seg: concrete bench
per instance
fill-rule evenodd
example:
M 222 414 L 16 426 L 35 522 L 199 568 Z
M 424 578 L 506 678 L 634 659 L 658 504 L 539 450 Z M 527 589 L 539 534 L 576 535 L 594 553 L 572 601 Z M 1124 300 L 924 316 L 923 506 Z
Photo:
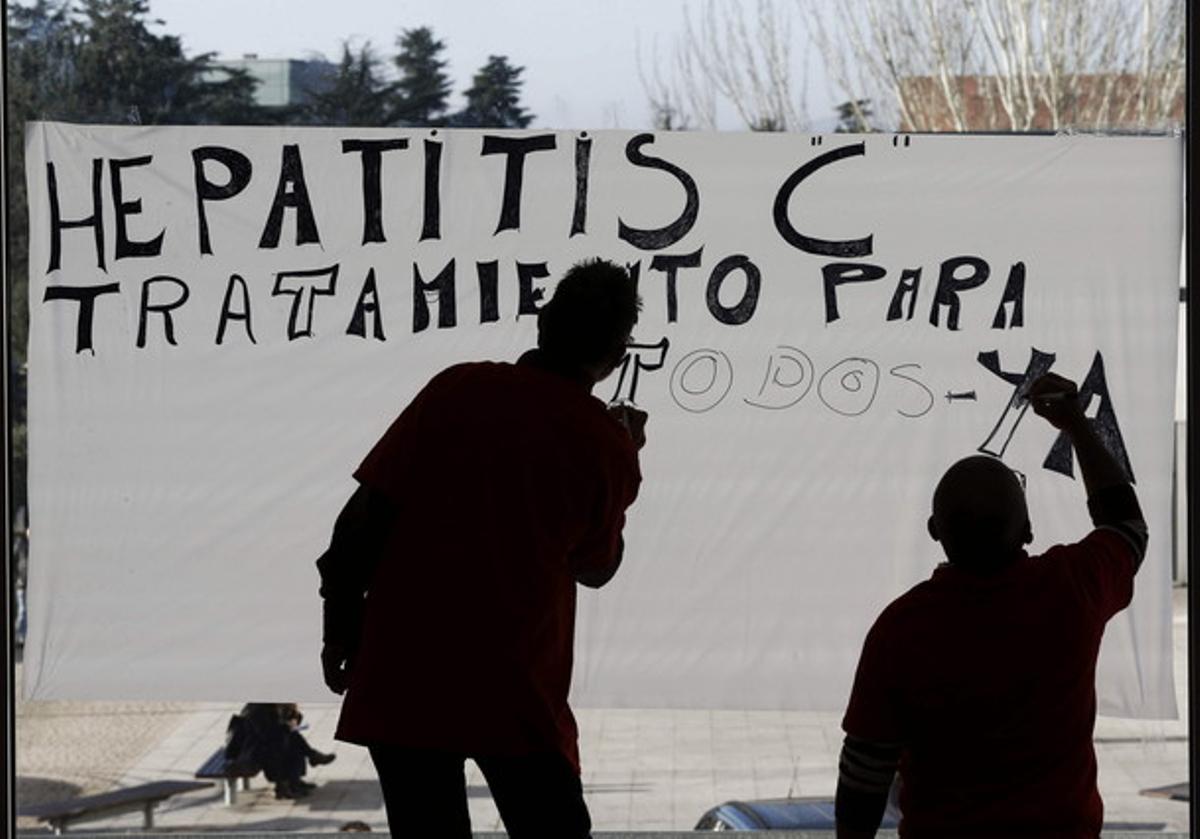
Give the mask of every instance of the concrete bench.
M 190 781 L 160 781 L 115 790 L 110 792 L 76 798 L 21 807 L 18 811 L 19 816 L 35 817 L 40 821 L 48 824 L 56 835 L 65 833 L 70 825 L 74 823 L 136 810 L 143 810 L 143 828 L 149 830 L 153 828 L 153 811 L 157 804 L 177 794 L 212 787 L 209 783 Z
M 218 779 L 223 782 L 224 794 L 224 801 L 227 806 L 233 806 L 237 799 L 238 782 L 241 781 L 241 790 L 250 790 L 250 780 L 261 771 L 261 766 L 253 761 L 245 759 L 232 760 L 228 758 L 224 746 L 218 748 L 195 773 L 195 778 Z

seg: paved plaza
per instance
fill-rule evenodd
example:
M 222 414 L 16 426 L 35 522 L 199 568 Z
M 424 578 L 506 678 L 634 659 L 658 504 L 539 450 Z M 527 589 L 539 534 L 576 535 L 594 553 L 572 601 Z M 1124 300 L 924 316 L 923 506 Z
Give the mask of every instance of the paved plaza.
M 770 711 L 623 710 L 580 709 L 579 716 L 585 792 L 597 831 L 687 830 L 708 807 L 732 799 L 833 794 L 841 735 L 838 714 Z M 17 702 L 18 801 L 29 804 L 160 780 L 187 780 L 224 740 L 225 725 L 238 705 L 209 703 Z M 350 821 L 363 821 L 374 831 L 387 831 L 380 794 L 366 750 L 332 741 L 337 703 L 303 705 L 309 741 L 319 750 L 337 752 L 336 762 L 309 772 L 308 779 L 320 785 L 310 797 L 299 801 L 277 800 L 260 774 L 232 806 L 225 806 L 220 786 L 177 796 L 158 808 L 155 827 L 175 831 L 335 831 Z M 1175 591 L 1176 676 L 1182 719 L 1148 722 L 1100 718 L 1096 729 L 1101 785 L 1108 821 L 1158 824 L 1171 831 L 1187 831 L 1188 804 L 1140 795 L 1138 791 L 1187 780 L 1185 590 Z M 482 832 L 503 829 L 479 771 L 468 763 L 469 802 L 474 828 Z M 79 831 L 121 831 L 141 828 L 140 813 L 82 823 Z M 21 819 L 18 828 L 38 829 L 36 821 Z

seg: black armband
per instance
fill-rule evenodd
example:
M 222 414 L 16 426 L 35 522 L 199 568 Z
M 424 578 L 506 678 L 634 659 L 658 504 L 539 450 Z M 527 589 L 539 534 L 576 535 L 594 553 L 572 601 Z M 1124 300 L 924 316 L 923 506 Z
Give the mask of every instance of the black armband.
M 871 742 L 847 734 L 839 758 L 839 774 L 835 802 L 835 814 L 838 822 L 857 830 L 872 831 L 877 829 L 886 809 L 889 792 L 899 764 L 902 749 L 899 744 Z
M 1101 489 L 1087 502 L 1094 526 L 1098 528 L 1110 529 L 1121 535 L 1130 545 L 1133 551 L 1134 571 L 1138 570 L 1145 556 L 1148 542 L 1148 529 L 1136 495 L 1130 485 L 1123 484 Z
M 1095 526 L 1115 526 L 1122 522 L 1133 520 L 1144 521 L 1144 517 L 1135 492 L 1130 484 L 1118 484 L 1098 490 L 1087 502 L 1092 521 Z

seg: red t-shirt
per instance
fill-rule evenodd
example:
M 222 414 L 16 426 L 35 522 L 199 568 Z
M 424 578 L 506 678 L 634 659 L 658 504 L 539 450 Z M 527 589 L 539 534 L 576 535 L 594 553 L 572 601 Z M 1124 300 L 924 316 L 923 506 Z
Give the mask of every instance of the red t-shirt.
M 843 727 L 849 735 L 876 742 L 901 744 L 901 834 L 907 836 L 1098 836 L 1104 811 L 1096 784 L 1096 762 L 1092 740 L 1096 709 L 1095 668 L 1105 622 L 1130 602 L 1135 568 L 1133 547 L 1115 531 L 1098 528 L 1077 544 L 1054 547 L 1039 557 L 1023 556 L 995 576 L 974 576 L 948 564 L 888 606 L 874 624 L 865 641 Z
M 362 484 L 387 496 L 396 510 L 388 548 L 368 588 L 364 630 L 338 726 L 338 738 L 362 744 L 386 744 L 488 755 L 561 751 L 578 770 L 577 728 L 567 700 L 571 675 L 575 609 L 575 571 L 606 569 L 618 560 L 625 510 L 635 498 L 640 480 L 636 451 L 628 433 L 582 385 L 532 365 L 483 362 L 457 365 L 437 375 L 395 421 L 354 474 Z

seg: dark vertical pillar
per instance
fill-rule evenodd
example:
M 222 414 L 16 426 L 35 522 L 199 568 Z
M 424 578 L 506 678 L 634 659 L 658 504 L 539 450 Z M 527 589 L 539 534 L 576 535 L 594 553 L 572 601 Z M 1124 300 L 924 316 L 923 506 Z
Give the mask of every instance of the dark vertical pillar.
M 1187 360 L 1186 395 L 1186 494 L 1187 526 L 1186 541 L 1187 559 L 1189 766 L 1189 822 L 1191 836 L 1200 836 L 1200 758 L 1197 753 L 1200 748 L 1200 620 L 1200 564 L 1197 559 L 1196 526 L 1199 516 L 1196 484 L 1198 451 L 1197 436 L 1197 370 L 1196 355 L 1200 348 L 1196 333 L 1197 318 L 1190 296 L 1196 285 L 1195 246 L 1186 246 L 1185 284 L 1181 293 L 1186 310 L 1186 356 Z M 1197 77 L 1196 62 L 1196 15 L 1193 3 L 1186 3 L 1187 64 L 1185 142 L 1185 176 L 1186 182 L 1185 241 L 1195 241 L 1195 203 L 1191 198 L 1197 194 L 1194 175 Z
M 12 309 L 11 277 L 7 269 L 9 263 L 11 202 L 5 201 L 4 211 L 0 213 L 0 244 L 0 275 L 3 279 L 3 292 L 0 296 L 0 334 L 3 340 L 3 361 L 0 379 L 3 389 L 0 412 L 4 427 L 3 433 L 4 455 L 3 551 L 4 559 L 3 608 L 4 665 L 6 703 L 0 743 L 4 762 L 3 812 L 5 837 L 16 836 L 15 755 L 15 646 L 13 613 L 15 558 L 13 554 L 13 528 L 15 512 L 13 498 L 13 448 L 11 407 L 14 395 L 12 337 L 9 325 Z M 0 195 L 9 196 L 7 178 L 8 166 L 12 152 L 7 142 L 0 141 L 3 151 L 0 169 Z M 0 107 L 0 137 L 7 137 L 7 121 L 10 110 Z M 8 15 L 6 3 L 5 14 L 0 17 L 0 30 L 4 43 L 8 43 Z M 4 102 L 8 103 L 8 73 L 0 73 L 0 90 Z

